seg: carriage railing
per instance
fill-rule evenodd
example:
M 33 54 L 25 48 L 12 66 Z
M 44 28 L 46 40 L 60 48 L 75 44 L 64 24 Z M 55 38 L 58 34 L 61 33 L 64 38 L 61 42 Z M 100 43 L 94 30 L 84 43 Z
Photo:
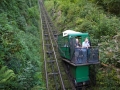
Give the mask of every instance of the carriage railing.
M 72 60 L 73 63 L 78 64 L 95 64 L 99 63 L 99 48 L 97 47 L 91 47 L 87 48 L 75 48 L 74 53 Z

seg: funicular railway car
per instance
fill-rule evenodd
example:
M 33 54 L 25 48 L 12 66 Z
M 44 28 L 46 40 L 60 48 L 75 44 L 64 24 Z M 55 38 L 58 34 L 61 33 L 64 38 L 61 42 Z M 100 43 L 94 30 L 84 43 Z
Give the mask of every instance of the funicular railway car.
M 89 84 L 90 82 L 90 65 L 100 64 L 99 63 L 99 50 L 97 46 L 96 47 L 91 46 L 90 42 L 90 38 L 88 33 L 84 33 L 78 32 L 71 30 L 67 30 L 65 31 L 58 36 L 58 44 L 59 52 L 62 58 L 62 59 L 66 64 L 68 68 L 68 72 L 69 71 L 75 86 L 76 87 L 78 88 Z M 88 38 L 89 47 L 83 47 L 82 45 L 86 37 L 87 38 Z M 78 40 L 81 45 L 80 47 L 76 47 L 76 39 L 78 39 Z

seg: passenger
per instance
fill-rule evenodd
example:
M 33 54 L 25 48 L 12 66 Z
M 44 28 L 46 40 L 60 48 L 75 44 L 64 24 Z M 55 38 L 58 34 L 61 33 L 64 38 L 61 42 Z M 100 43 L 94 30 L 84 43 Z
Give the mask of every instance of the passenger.
M 85 38 L 85 40 L 82 44 L 82 48 L 89 48 L 90 46 L 88 38 Z
M 75 50 L 74 55 L 75 53 L 74 63 L 77 64 L 79 63 L 79 51 L 81 47 L 81 45 L 78 38 L 76 38 L 75 47 L 76 47 Z
M 80 41 L 79 43 L 79 39 L 76 39 L 75 47 L 80 48 L 81 46 Z
M 83 50 L 82 48 L 84 58 L 83 63 L 87 63 L 88 62 L 89 54 L 89 49 L 88 49 L 90 46 L 88 38 L 85 38 L 85 40 L 82 44 L 82 46 Z

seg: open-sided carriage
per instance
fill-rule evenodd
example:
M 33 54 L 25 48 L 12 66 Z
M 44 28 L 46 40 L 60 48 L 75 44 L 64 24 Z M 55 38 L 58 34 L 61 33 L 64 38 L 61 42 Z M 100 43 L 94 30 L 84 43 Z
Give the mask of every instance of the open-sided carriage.
M 92 46 L 90 42 L 90 38 L 88 33 L 86 33 L 76 32 L 71 30 L 67 30 L 65 31 L 58 36 L 58 44 L 59 52 L 61 56 L 63 59 L 64 62 L 65 60 L 67 67 L 68 65 L 68 69 L 73 79 L 74 83 L 76 87 L 80 87 L 80 86 L 88 84 L 90 80 L 90 71 L 89 67 L 90 65 L 94 65 L 99 63 L 99 50 L 98 46 Z M 76 47 L 75 46 L 76 38 L 80 40 L 79 41 L 81 44 L 82 46 L 82 42 L 85 40 L 86 36 L 89 40 L 90 47 L 88 48 L 78 47 L 80 48 Z

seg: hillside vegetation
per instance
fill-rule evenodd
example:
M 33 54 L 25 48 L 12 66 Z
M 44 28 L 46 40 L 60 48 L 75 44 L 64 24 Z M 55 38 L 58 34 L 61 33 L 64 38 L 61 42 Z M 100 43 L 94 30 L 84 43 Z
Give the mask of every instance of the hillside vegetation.
M 120 67 L 120 65 L 116 62 L 120 60 L 120 16 L 120 0 L 43 0 L 45 1 L 44 3 L 49 14 L 54 23 L 59 31 L 60 32 L 64 31 L 69 29 L 82 32 L 87 32 L 90 34 L 92 45 L 96 45 L 99 46 L 100 58 L 100 62 L 108 65 L 109 66 L 110 66 L 109 68 L 101 67 L 97 71 L 97 87 L 92 89 L 93 90 L 117 90 L 119 89 L 120 81 L 119 77 L 116 75 L 120 75 L 111 67 L 112 66 Z
M 109 63 L 112 64 L 116 65 L 118 60 L 120 60 L 119 52 L 120 50 L 120 42 L 119 44 L 120 38 L 120 18 L 116 16 L 105 12 L 102 6 L 98 5 L 95 4 L 97 3 L 91 3 L 96 1 L 98 0 L 45 0 L 45 5 L 51 17 L 55 23 L 58 28 L 59 31 L 61 32 L 65 30 L 71 29 L 77 31 L 83 32 L 87 32 L 90 34 L 92 43 L 94 45 L 97 43 L 99 43 L 101 54 L 100 52 L 101 59 L 100 57 L 101 62 L 103 62 L 109 64 Z
M 102 6 L 104 10 L 108 13 L 114 14 L 120 16 L 120 0 L 88 0 L 90 1 L 97 4 Z
M 38 0 L 0 0 L 0 90 L 43 90 L 42 85 L 43 87 L 41 71 L 41 66 L 42 62 L 40 61 L 42 56 L 40 56 L 41 51 L 40 46 L 41 41 L 40 40 L 39 24 L 40 24 L 38 20 L 39 18 Z

